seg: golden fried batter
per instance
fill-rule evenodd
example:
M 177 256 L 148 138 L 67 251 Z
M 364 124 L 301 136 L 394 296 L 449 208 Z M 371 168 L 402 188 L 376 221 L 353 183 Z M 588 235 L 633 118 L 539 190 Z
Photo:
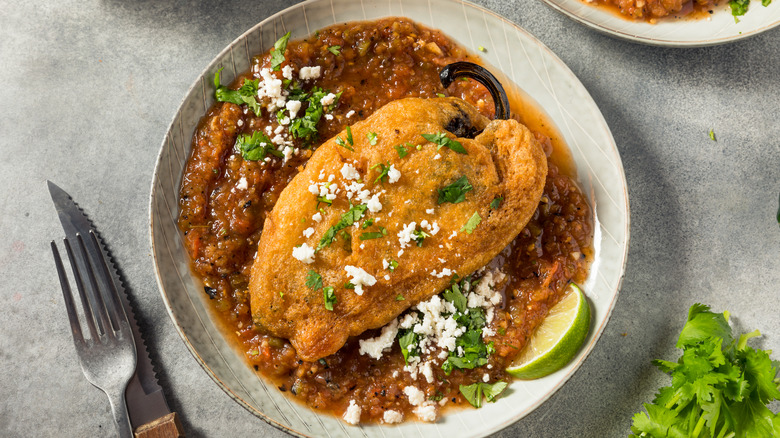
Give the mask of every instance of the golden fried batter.
M 254 322 L 272 334 L 289 339 L 302 359 L 313 360 L 335 353 L 352 336 L 386 325 L 407 308 L 436 294 L 448 286 L 453 275 L 465 276 L 484 266 L 513 240 L 534 213 L 543 191 L 547 169 L 546 156 L 530 131 L 515 120 L 488 120 L 471 105 L 457 98 L 424 99 L 408 98 L 389 103 L 368 118 L 351 126 L 353 144 L 349 144 L 347 130 L 321 145 L 303 169 L 285 188 L 265 223 L 250 281 L 251 306 Z M 439 203 L 441 190 L 465 177 L 473 189 L 452 192 L 451 202 L 462 192 L 464 201 Z M 424 139 L 421 135 L 443 132 L 463 145 L 466 154 Z M 332 311 L 326 309 L 328 286 L 336 300 Z M 329 206 L 319 192 L 322 185 L 333 200 Z M 411 232 L 426 233 L 421 242 Z M 308 250 L 321 246 L 312 258 Z M 321 275 L 323 290 L 315 279 Z M 351 219 L 355 219 L 354 224 L 341 228 Z

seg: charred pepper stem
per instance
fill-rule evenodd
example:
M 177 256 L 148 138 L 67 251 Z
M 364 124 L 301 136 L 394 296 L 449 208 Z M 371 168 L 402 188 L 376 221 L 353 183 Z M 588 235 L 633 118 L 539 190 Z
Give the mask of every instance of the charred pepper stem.
M 485 86 L 489 91 L 494 101 L 495 107 L 495 115 L 496 119 L 509 119 L 510 115 L 510 108 L 508 98 L 504 89 L 496 77 L 485 68 L 474 63 L 468 62 L 455 62 L 444 67 L 440 73 L 440 80 L 445 89 L 458 77 L 466 77 L 474 79 Z

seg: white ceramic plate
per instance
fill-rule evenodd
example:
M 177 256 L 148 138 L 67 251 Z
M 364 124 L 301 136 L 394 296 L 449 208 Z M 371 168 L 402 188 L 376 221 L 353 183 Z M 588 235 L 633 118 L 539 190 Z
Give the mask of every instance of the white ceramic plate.
M 627 189 L 621 161 L 608 126 L 587 91 L 567 67 L 548 49 L 528 33 L 489 11 L 455 0 L 312 0 L 297 5 L 268 18 L 241 36 L 217 56 L 190 88 L 163 141 L 151 187 L 151 241 L 158 282 L 170 315 L 185 343 L 207 373 L 236 401 L 274 426 L 300 436 L 407 437 L 449 437 L 482 436 L 506 427 L 531 412 L 563 385 L 584 360 L 601 334 L 613 308 L 624 271 L 629 229 Z M 251 56 L 269 49 L 277 38 L 290 30 L 293 39 L 302 38 L 323 27 L 351 20 L 375 19 L 387 16 L 405 16 L 430 27 L 439 29 L 475 52 L 478 46 L 489 48 L 484 58 L 535 100 L 557 126 L 571 151 L 583 186 L 588 193 L 596 215 L 595 240 L 595 260 L 584 288 L 593 307 L 593 327 L 583 349 L 567 367 L 545 378 L 528 382 L 515 381 L 497 403 L 487 404 L 481 409 L 466 409 L 445 415 L 436 423 L 408 422 L 398 426 L 365 425 L 353 427 L 334 417 L 317 413 L 292 400 L 257 376 L 222 336 L 214 321 L 205 295 L 190 271 L 189 262 L 176 222 L 178 188 L 196 124 L 213 102 L 213 77 L 216 70 L 224 66 L 222 83 L 229 83 L 237 73 L 248 70 Z
M 595 7 L 587 4 L 581 0 L 542 0 L 554 9 L 591 28 L 615 37 L 645 44 L 672 47 L 697 47 L 721 44 L 747 38 L 780 25 L 780 1 L 775 0 L 767 7 L 762 6 L 760 0 L 752 0 L 747 13 L 736 23 L 726 0 L 720 0 L 709 20 L 705 19 L 682 19 L 668 18 L 660 20 L 655 24 L 623 18 L 601 7 Z

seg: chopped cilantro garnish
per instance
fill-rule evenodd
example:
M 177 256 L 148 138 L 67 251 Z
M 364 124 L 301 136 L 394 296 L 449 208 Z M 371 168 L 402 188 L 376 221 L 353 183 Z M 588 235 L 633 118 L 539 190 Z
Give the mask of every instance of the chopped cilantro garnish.
M 469 234 L 472 234 L 475 229 L 482 219 L 478 213 L 479 212 L 475 212 L 466 223 L 462 227 L 459 231 L 463 232 L 464 231 Z
M 374 219 L 372 218 L 370 219 L 368 219 L 362 223 L 361 228 L 364 229 L 368 228 L 369 227 L 374 224 Z
M 396 301 L 402 301 L 406 299 L 401 295 L 400 294 L 396 296 Z
M 333 311 L 333 306 L 337 301 L 337 299 L 334 291 L 334 287 L 328 286 L 323 288 L 324 301 L 324 305 L 327 310 Z
M 354 145 L 352 132 L 350 126 L 347 126 L 346 129 L 347 143 L 350 145 Z
M 259 117 L 261 114 L 261 108 L 256 98 L 260 79 L 250 80 L 245 79 L 241 87 L 237 90 L 230 90 L 227 86 L 221 85 L 220 78 L 220 73 L 224 68 L 220 68 L 215 74 L 214 82 L 215 88 L 215 100 L 222 102 L 230 102 L 238 105 L 245 104 Z
M 350 282 L 347 282 L 344 287 L 346 288 L 344 289 L 355 289 L 355 285 Z
M 307 145 L 317 139 L 317 125 L 325 112 L 321 102 L 322 98 L 329 93 L 318 87 L 314 87 L 310 93 L 306 93 L 301 90 L 297 89 L 291 92 L 290 100 L 299 100 L 307 102 L 308 105 L 303 116 L 294 119 L 290 125 L 289 130 L 290 134 L 295 138 L 302 139 Z M 292 93 L 296 93 L 294 99 Z M 350 140 L 349 145 L 353 144 Z
M 367 208 L 366 204 L 354 205 L 345 213 L 341 217 L 338 223 L 328 229 L 319 242 L 315 251 L 319 251 L 323 248 L 331 244 L 336 238 L 336 234 L 347 227 L 352 225 L 363 216 Z
M 453 183 L 441 189 L 437 189 L 439 194 L 438 199 L 438 204 L 449 202 L 455 204 L 465 201 L 465 196 L 466 192 L 473 190 L 473 186 L 469 182 L 466 176 L 464 175 Z
M 368 139 L 370 144 L 372 145 L 376 145 L 377 143 L 377 133 L 373 132 L 369 132 L 367 135 L 367 139 Z
M 770 5 L 772 1 L 773 0 L 762 0 L 762 6 L 766 7 Z
M 325 197 L 317 197 L 317 205 L 315 208 L 319 206 L 319 203 L 325 203 L 329 205 L 332 205 L 332 200 L 330 200 Z
M 446 97 L 445 95 L 441 93 L 437 93 L 437 97 L 442 98 Z
M 370 240 L 380 238 L 385 236 L 380 232 L 365 232 L 360 235 L 360 240 Z
M 420 228 L 413 230 L 412 234 L 414 237 L 413 241 L 414 240 L 415 240 L 418 247 L 422 246 L 425 239 L 426 238 L 431 236 Z
M 717 141 L 715 135 L 715 134 L 713 129 L 710 129 L 709 134 L 709 138 L 713 141 Z
M 313 290 L 317 290 L 323 287 L 322 278 L 318 273 L 312 270 L 309 270 L 306 278 L 305 285 Z
M 389 178 L 388 174 L 390 170 L 390 166 L 388 161 L 388 164 L 378 163 L 371 167 L 370 169 L 375 169 L 379 168 L 379 174 L 373 183 L 381 182 L 383 183 Z
M 337 136 L 335 141 L 337 145 L 354 152 L 354 150 L 352 147 L 345 143 L 345 141 L 339 136 Z
M 443 147 L 447 147 L 455 152 L 463 154 L 467 154 L 466 149 L 458 141 L 449 138 L 444 132 L 439 132 L 435 134 L 421 134 L 423 138 L 429 141 L 438 145 L 437 151 Z
M 439 401 L 443 399 L 444 397 L 444 395 L 440 392 L 442 391 L 437 390 L 437 391 L 434 395 L 429 398 L 429 400 L 434 401 Z
M 336 45 L 332 46 L 329 46 L 327 50 L 331 52 L 333 54 L 337 56 L 340 55 L 340 51 L 341 47 L 340 45 Z
M 268 153 L 278 157 L 282 157 L 284 156 L 282 152 L 277 150 L 266 135 L 260 131 L 256 131 L 250 135 L 248 134 L 243 134 L 238 136 L 235 147 L 241 152 L 243 159 L 251 161 L 256 161 L 264 159 Z
M 487 49 L 486 48 L 482 46 L 478 46 L 478 50 L 481 52 L 486 53 L 487 51 Z
M 394 260 L 390 260 L 388 268 L 391 272 L 395 270 L 398 266 L 398 262 Z
M 458 284 L 453 284 L 451 288 L 444 291 L 442 295 L 447 301 L 451 302 L 460 313 L 465 313 L 467 306 L 467 299 L 462 293 Z
M 481 382 L 475 383 L 471 385 L 459 385 L 460 392 L 461 392 L 466 400 L 476 408 L 480 408 L 482 405 L 483 394 L 488 402 L 494 402 L 501 393 L 505 390 L 508 385 L 505 381 L 499 381 L 492 384 Z
M 395 145 L 394 147 L 396 150 L 400 158 L 404 158 L 408 153 L 407 149 L 402 145 Z
M 757 330 L 735 338 L 727 319 L 728 312 L 720 313 L 711 312 L 709 307 L 701 304 L 694 304 L 689 310 L 688 319 L 680 334 L 677 345 L 683 351 L 678 361 L 654 360 L 653 364 L 666 373 L 671 375 L 671 386 L 661 387 L 652 403 L 644 404 L 646 412 L 634 414 L 630 437 L 659 436 L 702 437 L 776 437 L 780 431 L 780 416 L 772 412 L 766 405 L 780 398 L 777 375 L 778 363 L 771 360 L 768 351 L 747 347 L 747 339 L 760 335 Z
M 497 197 L 493 199 L 490 204 L 490 209 L 493 210 L 498 209 L 501 204 L 503 200 L 503 197 Z
M 280 291 L 279 294 L 280 297 L 283 297 L 284 296 L 284 292 L 282 291 Z
M 499 335 L 504 336 L 506 335 L 506 329 L 502 327 L 500 329 L 499 327 L 497 331 Z
M 399 343 L 404 360 L 405 364 L 408 364 L 408 358 L 411 356 L 416 356 L 420 353 L 417 350 L 417 334 L 413 330 L 409 329 L 404 332 L 403 334 L 398 337 Z
M 287 32 L 285 35 L 280 38 L 275 42 L 274 47 L 271 51 L 271 66 L 272 70 L 277 71 L 280 69 L 281 64 L 286 60 L 284 55 L 286 50 L 287 44 L 291 36 L 291 32 Z

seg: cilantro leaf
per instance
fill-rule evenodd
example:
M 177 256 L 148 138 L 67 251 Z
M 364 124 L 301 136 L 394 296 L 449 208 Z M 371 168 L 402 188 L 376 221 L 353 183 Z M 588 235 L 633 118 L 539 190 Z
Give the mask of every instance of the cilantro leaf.
M 399 295 L 396 296 L 396 301 L 403 301 L 405 300 L 404 296 L 399 294 Z
M 464 225 L 463 225 L 459 231 L 462 232 L 464 231 L 469 234 L 472 234 L 475 229 L 482 220 L 478 212 L 475 212 Z
M 335 225 L 330 227 L 323 236 L 316 247 L 315 251 L 319 251 L 333 242 L 336 238 L 336 234 L 340 231 L 352 225 L 363 216 L 367 208 L 367 204 L 361 204 L 353 206 L 341 216 L 340 220 Z
M 339 136 L 337 136 L 335 141 L 337 145 L 338 145 L 346 149 L 354 152 L 354 150 L 352 147 L 345 143 L 345 141 Z
M 264 159 L 269 154 L 282 158 L 285 155 L 280 151 L 278 151 L 272 143 L 268 136 L 260 131 L 256 131 L 250 135 L 246 134 L 239 135 L 236 141 L 235 148 L 239 150 L 245 160 L 252 161 L 258 161 Z
M 509 385 L 501 380 L 492 384 L 480 382 L 469 385 L 459 385 L 459 390 L 470 404 L 476 408 L 481 408 L 483 396 L 489 402 L 494 402 L 498 397 L 506 388 Z
M 413 231 L 411 236 L 412 240 L 415 240 L 418 247 L 422 247 L 424 240 L 431 235 L 427 233 L 420 228 L 418 228 Z
M 376 145 L 378 140 L 376 132 L 370 132 L 367 134 L 367 138 L 369 141 L 370 145 Z
M 408 153 L 407 149 L 402 145 L 395 145 L 394 147 L 396 150 L 400 158 L 404 158 Z
M 316 272 L 312 270 L 309 270 L 306 278 L 305 285 L 313 290 L 317 290 L 323 287 L 322 277 Z
M 423 138 L 429 141 L 438 145 L 437 151 L 443 147 L 447 147 L 455 152 L 463 154 L 467 154 L 466 149 L 458 141 L 449 138 L 444 132 L 439 132 L 435 134 L 421 134 Z
M 492 210 L 496 210 L 501 204 L 503 200 L 503 197 L 497 197 L 493 199 L 490 204 L 490 209 Z
M 333 54 L 337 56 L 340 55 L 340 51 L 341 47 L 340 45 L 333 45 L 335 46 L 330 46 L 326 49 L 329 51 Z
M 438 189 L 438 204 L 449 202 L 455 204 L 465 201 L 465 194 L 469 191 L 473 190 L 473 186 L 469 182 L 466 176 L 464 175 L 454 182 L 441 189 Z
M 333 311 L 333 306 L 337 301 L 334 290 L 334 287 L 328 286 L 323 288 L 324 301 L 324 305 L 327 310 Z
M 442 294 L 443 298 L 448 301 L 452 303 L 459 312 L 465 313 L 467 306 L 467 298 L 461 293 L 460 288 L 457 284 L 453 284 L 451 288 L 446 290 Z
M 745 15 L 746 11 L 747 12 L 750 0 L 730 0 L 728 3 L 731 9 L 732 14 L 735 18 L 735 21 L 738 21 L 736 17 Z
M 352 127 L 348 126 L 346 128 L 347 135 L 346 133 L 348 144 L 352 146 L 354 145 L 353 137 L 352 133 L 351 128 Z
M 360 235 L 360 240 L 370 240 L 384 237 L 386 235 L 381 232 L 365 232 Z
M 271 51 L 271 67 L 273 71 L 278 71 L 281 65 L 285 60 L 285 56 L 284 56 L 288 42 L 292 33 L 288 31 L 285 35 L 280 38 L 275 42 L 274 47 Z
M 228 102 L 240 105 L 245 104 L 259 117 L 261 114 L 261 108 L 256 98 L 259 85 L 259 79 L 251 80 L 245 79 L 241 87 L 237 90 L 232 90 L 225 85 L 221 85 L 220 74 L 223 68 L 220 68 L 215 74 L 214 82 L 215 90 L 215 100 L 222 102 Z
M 389 178 L 390 164 L 389 161 L 387 164 L 381 163 L 377 163 L 369 169 L 375 169 L 379 168 L 379 174 L 373 183 L 381 182 L 383 183 Z
M 404 360 L 404 364 L 408 364 L 408 358 L 411 356 L 417 356 L 418 352 L 416 348 L 418 339 L 417 340 L 417 335 L 413 330 L 409 329 L 402 334 L 398 337 L 399 343 Z
M 730 344 L 733 340 L 732 332 L 723 314 L 717 314 L 709 311 L 710 307 L 700 304 L 694 304 L 689 310 L 688 321 L 682 330 L 676 346 L 678 348 L 694 345 L 699 342 L 702 342 L 711 338 L 719 338 L 723 340 L 724 344 Z
M 372 218 L 370 219 L 368 219 L 362 223 L 361 228 L 364 229 L 368 228 L 369 227 L 374 224 L 374 219 Z
M 392 272 L 399 266 L 398 262 L 394 260 L 390 260 L 390 261 L 388 264 L 388 269 Z
M 317 139 L 317 125 L 323 116 L 324 110 L 321 101 L 328 93 L 318 87 L 314 87 L 310 93 L 306 94 L 301 100 L 306 102 L 307 106 L 303 116 L 294 119 L 289 126 L 289 132 L 295 138 L 303 139 L 304 143 L 309 144 Z

